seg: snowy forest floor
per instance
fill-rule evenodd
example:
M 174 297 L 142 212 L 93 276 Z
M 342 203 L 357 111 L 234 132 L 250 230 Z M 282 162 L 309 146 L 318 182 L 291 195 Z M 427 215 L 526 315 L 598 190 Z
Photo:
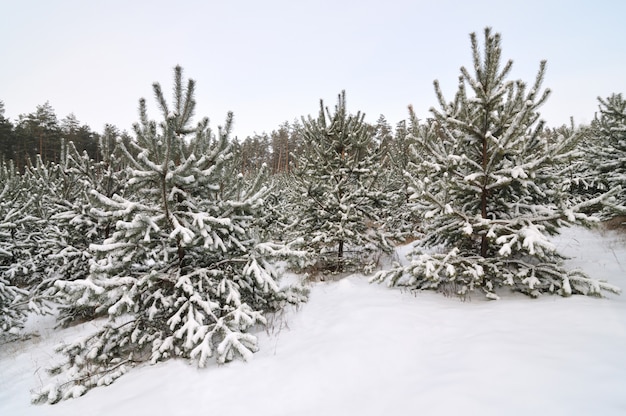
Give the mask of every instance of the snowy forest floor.
M 0 415 L 196 415 L 200 414 L 239 415 L 446 415 L 450 414 L 513 415 L 543 414 L 552 415 L 626 415 L 626 294 L 599 298 L 545 296 L 534 300 L 518 294 L 503 295 L 501 301 L 489 301 L 477 293 L 465 302 L 430 292 L 413 293 L 368 283 L 366 276 L 352 275 L 339 281 L 313 284 L 310 301 L 298 310 L 291 310 L 275 321 L 270 331 L 258 334 L 261 349 L 248 364 L 240 361 L 199 370 L 181 359 L 132 370 L 109 387 L 96 388 L 80 398 L 53 405 L 30 405 L 30 391 L 42 387 L 47 378 L 45 369 L 58 359 L 53 349 L 61 340 L 70 341 L 90 330 L 93 322 L 62 330 L 53 330 L 54 317 L 32 317 L 27 328 L 38 335 L 28 340 L 0 346 Z M 572 258 L 568 266 L 582 268 L 595 278 L 605 279 L 626 290 L 626 235 L 573 228 L 554 239 L 558 249 Z

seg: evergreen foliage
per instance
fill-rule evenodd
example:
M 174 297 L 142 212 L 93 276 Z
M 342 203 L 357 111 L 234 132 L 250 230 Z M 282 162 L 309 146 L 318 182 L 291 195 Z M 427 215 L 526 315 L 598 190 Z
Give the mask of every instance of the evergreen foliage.
M 32 113 L 20 115 L 16 128 L 19 139 L 17 148 L 14 157 L 18 167 L 24 167 L 29 165 L 31 161 L 38 157 L 44 162 L 48 162 L 58 160 L 58 153 L 60 149 L 60 145 L 62 133 L 56 113 L 48 101 L 42 105 L 37 106 L 36 111 Z
M 4 104 L 0 99 L 0 160 L 6 161 L 10 160 L 13 153 L 13 148 L 15 145 L 14 128 L 12 124 L 9 120 L 4 117 Z
M 15 284 L 15 257 L 16 243 L 15 236 L 27 216 L 20 211 L 23 195 L 21 191 L 21 179 L 11 164 L 0 161 L 0 336 L 8 334 L 16 334 L 22 326 L 26 317 L 27 309 L 24 304 L 27 303 L 29 294 L 27 290 L 19 287 Z
M 408 132 L 406 121 L 402 121 L 397 124 L 394 136 L 389 139 L 385 148 L 386 154 L 384 161 L 384 168 L 380 175 L 384 182 L 380 189 L 384 189 L 387 197 L 384 213 L 385 222 L 389 231 L 393 230 L 392 235 L 396 241 L 404 241 L 415 238 L 419 233 L 419 217 L 411 207 L 409 183 L 405 173 L 409 166 L 411 149 L 411 145 L 415 142 L 414 136 Z
M 617 214 L 626 214 L 626 101 L 621 94 L 613 94 L 605 99 L 598 97 L 600 111 L 593 122 L 590 130 L 591 142 L 587 154 L 587 162 L 584 168 L 593 179 L 592 183 L 601 189 L 619 189 L 613 200 L 609 201 L 605 212 L 606 216 L 613 216 Z
M 559 226 L 588 221 L 587 217 L 578 211 L 596 203 L 607 195 L 573 204 L 569 199 L 561 179 L 555 172 L 555 167 L 562 166 L 575 155 L 574 149 L 580 135 L 576 133 L 557 141 L 546 140 L 542 134 L 544 122 L 539 120 L 538 109 L 548 97 L 549 90 L 540 91 L 547 63 L 542 62 L 535 81 L 529 88 L 521 81 L 507 81 L 513 62 L 508 60 L 501 68 L 500 35 L 486 28 L 484 52 L 480 52 L 476 34 L 471 34 L 474 74 L 462 66 L 458 91 L 453 102 L 446 103 L 437 80 L 434 87 L 442 110 L 432 109 L 433 121 L 422 127 L 411 112 L 413 134 L 418 142 L 412 149 L 412 164 L 408 170 L 415 207 L 422 217 L 423 245 L 432 248 L 428 251 L 417 249 L 412 253 L 410 265 L 378 273 L 373 280 L 420 289 L 435 289 L 464 295 L 475 289 L 483 290 L 489 298 L 497 298 L 495 290 L 503 285 L 535 297 L 544 292 L 556 293 L 566 296 L 574 293 L 600 295 L 603 290 L 618 292 L 616 287 L 591 279 L 579 271 L 567 271 L 562 264 L 563 258 L 546 237 L 557 233 Z
M 23 175 L 19 173 L 12 162 L 0 162 L 0 287 L 0 299 L 0 331 L 8 331 L 15 334 L 23 325 L 26 315 L 30 312 L 43 314 L 51 312 L 50 305 L 47 298 L 39 292 L 38 288 L 49 272 L 47 261 L 52 252 L 52 248 L 47 226 L 47 212 L 44 195 L 50 180 L 48 167 L 38 158 L 36 166 L 29 166 Z
M 253 224 L 263 206 L 263 199 L 268 189 L 261 184 L 262 175 L 247 183 L 241 175 L 232 175 L 232 155 L 228 142 L 233 114 L 228 115 L 224 128 L 220 128 L 216 137 L 208 127 L 208 119 L 202 119 L 195 128 L 190 125 L 195 105 L 193 79 L 183 85 L 182 69 L 178 66 L 174 72 L 174 101 L 172 107 L 167 103 L 158 84 L 153 85 L 156 99 L 164 120 L 158 125 L 148 119 L 145 100 L 140 100 L 140 123 L 135 125 L 136 141 L 130 143 L 132 150 L 120 144 L 129 177 L 124 194 L 106 195 L 96 188 L 91 191 L 94 207 L 90 213 L 100 221 L 115 223 L 115 230 L 100 244 L 91 244 L 90 274 L 85 278 L 63 283 L 77 304 L 100 304 L 96 312 L 106 312 L 107 320 L 101 329 L 87 338 L 61 348 L 68 360 L 52 372 L 65 372 L 71 381 L 44 387 L 35 400 L 53 402 L 82 394 L 90 388 L 111 383 L 136 363 L 147 361 L 154 363 L 173 357 L 185 357 L 204 367 L 213 356 L 220 364 L 238 357 L 248 359 L 258 348 L 256 338 L 249 330 L 265 323 L 264 313 L 280 310 L 287 302 L 296 303 L 306 298 L 303 291 L 290 288 L 280 289 L 277 282 L 278 277 L 268 262 L 269 257 L 293 254 L 288 247 L 259 240 Z
M 0 159 L 13 161 L 18 171 L 22 172 L 38 158 L 46 165 L 53 163 L 59 164 L 63 156 L 64 144 L 71 140 L 79 151 L 87 151 L 92 158 L 97 158 L 98 133 L 93 132 L 88 125 L 81 125 L 74 114 L 70 114 L 63 119 L 59 121 L 55 112 L 50 103 L 46 102 L 45 104 L 37 106 L 34 112 L 20 115 L 15 125 L 3 116 L 3 111 L 0 111 Z
M 23 326 L 28 310 L 25 306 L 28 298 L 28 291 L 13 285 L 3 277 L 0 277 L 0 339 L 6 336 L 15 336 Z
M 27 310 L 37 313 L 46 313 L 50 310 L 45 298 L 38 293 L 37 288 L 49 273 L 46 260 L 51 253 L 51 242 L 47 227 L 48 221 L 48 212 L 45 195 L 51 180 L 49 176 L 49 167 L 43 164 L 38 157 L 35 165 L 29 165 L 23 174 L 19 174 L 12 163 L 3 164 L 0 185 L 2 189 L 0 196 L 0 230 L 1 228 L 0 245 L 4 254 L 0 270 L 1 276 L 5 281 L 28 292 Z
M 81 155 L 71 141 L 64 150 L 61 162 L 56 167 L 56 189 L 51 190 L 49 206 L 51 211 L 49 232 L 54 243 L 53 253 L 48 259 L 50 271 L 47 279 L 43 283 L 40 291 L 50 297 L 54 296 L 59 306 L 58 322 L 62 326 L 66 326 L 76 321 L 94 318 L 99 305 L 96 299 L 77 302 L 73 294 L 74 287 L 70 282 L 89 277 L 90 261 L 93 257 L 89 247 L 93 244 L 101 244 L 111 233 L 114 226 L 111 219 L 98 217 L 92 210 L 95 199 L 89 195 L 93 189 L 99 194 L 110 198 L 114 195 L 123 195 L 125 182 L 122 158 L 113 154 L 117 131 L 111 126 L 106 126 L 104 135 L 100 137 L 100 162 L 93 161 L 85 150 Z
M 298 219 L 296 226 L 298 235 L 302 236 L 306 246 L 315 254 L 318 268 L 342 271 L 346 264 L 355 260 L 346 255 L 348 251 L 361 250 L 389 250 L 391 246 L 386 242 L 387 233 L 380 221 L 380 212 L 385 200 L 385 195 L 377 186 L 381 157 L 377 147 L 373 145 L 371 128 L 364 122 L 364 114 L 350 115 L 347 111 L 344 91 L 339 96 L 335 111 L 331 112 L 321 101 L 318 118 L 303 118 L 304 151 L 297 160 L 297 167 L 294 171 L 295 179 L 292 203 L 296 206 L 294 213 Z M 366 258 L 368 253 L 358 253 Z

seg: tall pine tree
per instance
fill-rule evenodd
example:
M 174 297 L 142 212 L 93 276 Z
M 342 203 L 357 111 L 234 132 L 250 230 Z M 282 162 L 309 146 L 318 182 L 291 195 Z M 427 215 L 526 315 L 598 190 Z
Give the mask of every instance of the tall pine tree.
M 367 257 L 367 250 L 388 250 L 387 235 L 379 215 L 385 198 L 382 191 L 377 188 L 378 172 L 380 168 L 380 153 L 374 144 L 372 132 L 364 121 L 364 113 L 348 114 L 344 91 L 339 96 L 335 111 L 331 112 L 321 101 L 318 118 L 303 118 L 304 149 L 297 160 L 297 168 L 293 170 L 296 180 L 292 203 L 296 205 L 295 214 L 298 219 L 297 232 L 314 255 L 319 268 L 341 271 L 348 262 L 363 267 L 363 261 L 353 254 Z
M 22 180 L 12 163 L 0 160 L 0 337 L 16 335 L 23 326 L 28 310 L 27 306 L 30 293 L 16 281 L 21 270 L 16 265 L 16 259 L 19 258 L 20 246 L 18 238 L 23 237 L 20 231 L 32 221 L 27 212 L 28 207 L 25 203 L 26 194 L 22 188 Z
M 529 88 L 524 82 L 507 80 L 513 61 L 501 62 L 501 38 L 487 27 L 484 34 L 484 49 L 481 53 L 476 34 L 471 34 L 474 73 L 462 66 L 458 91 L 453 102 L 447 103 L 436 80 L 435 87 L 441 110 L 432 109 L 433 126 L 413 130 L 417 140 L 412 153 L 413 161 L 408 171 L 415 203 L 422 217 L 423 245 L 433 248 L 428 251 L 417 249 L 412 253 L 410 265 L 378 273 L 375 280 L 422 289 L 430 288 L 457 293 L 462 296 L 475 289 L 483 290 L 489 298 L 497 298 L 496 289 L 502 285 L 535 297 L 544 292 L 557 293 L 565 296 L 575 293 L 600 295 L 603 290 L 618 292 L 617 288 L 590 278 L 579 271 L 568 271 L 563 266 L 563 258 L 547 237 L 558 232 L 558 227 L 586 220 L 586 216 L 577 212 L 598 200 L 582 201 L 575 205 L 570 202 L 560 177 L 554 175 L 554 166 L 560 165 L 572 157 L 578 133 L 557 141 L 548 141 L 542 134 L 544 122 L 539 120 L 538 108 L 546 101 L 550 90 L 541 91 L 546 65 L 542 61 L 535 81 Z M 419 126 L 416 117 L 412 114 L 413 126 Z
M 587 152 L 587 161 L 585 168 L 586 173 L 593 178 L 593 182 L 602 189 L 618 189 L 615 198 L 606 204 L 605 216 L 610 217 L 617 214 L 626 215 L 626 101 L 621 94 L 613 94 L 605 99 L 598 97 L 599 105 L 599 112 L 593 122 L 590 131 L 590 146 Z
M 60 163 L 55 167 L 56 179 L 53 187 L 48 192 L 48 204 L 51 214 L 47 229 L 54 246 L 53 253 L 47 260 L 49 272 L 38 291 L 54 297 L 59 306 L 58 322 L 63 327 L 78 320 L 93 319 L 100 305 L 98 300 L 87 298 L 77 302 L 73 292 L 74 286 L 66 282 L 88 278 L 92 253 L 89 248 L 91 244 L 102 244 L 103 240 L 109 237 L 114 227 L 112 219 L 96 215 L 92 210 L 94 200 L 90 195 L 91 190 L 111 199 L 114 195 L 123 195 L 125 183 L 125 172 L 121 155 L 114 155 L 115 151 L 113 147 L 116 137 L 116 130 L 110 126 L 106 126 L 104 135 L 100 137 L 100 153 L 99 162 L 94 161 L 86 151 L 80 153 L 72 142 L 64 146 Z
M 258 348 L 256 337 L 248 331 L 256 325 L 265 323 L 264 314 L 301 299 L 298 292 L 280 289 L 277 282 L 278 277 L 268 263 L 267 257 L 289 253 L 286 247 L 258 240 L 253 221 L 263 207 L 263 198 L 267 190 L 260 179 L 245 183 L 242 177 L 230 174 L 231 154 L 228 141 L 233 115 L 228 115 L 224 128 L 220 128 L 216 137 L 209 128 L 206 117 L 192 128 L 191 121 L 195 106 L 194 95 L 195 82 L 191 79 L 184 86 L 181 67 L 175 67 L 173 106 L 166 102 L 159 84 L 152 85 L 163 121 L 159 124 L 148 119 L 145 100 L 140 101 L 140 123 L 135 125 L 136 142 L 131 142 L 132 149 L 121 146 L 128 169 L 128 184 L 123 196 L 116 193 L 110 197 L 92 189 L 94 216 L 115 222 L 115 230 L 100 244 L 93 244 L 90 249 L 93 257 L 89 277 L 65 283 L 65 287 L 73 293 L 77 303 L 96 301 L 107 315 L 107 323 L 95 333 L 62 349 L 69 361 L 53 371 L 64 372 L 71 380 L 65 383 L 48 385 L 35 400 L 52 402 L 83 394 L 88 388 L 110 383 L 135 364 L 146 361 L 154 363 L 173 357 L 188 358 L 203 368 L 212 356 L 221 364 L 238 356 L 247 360 Z

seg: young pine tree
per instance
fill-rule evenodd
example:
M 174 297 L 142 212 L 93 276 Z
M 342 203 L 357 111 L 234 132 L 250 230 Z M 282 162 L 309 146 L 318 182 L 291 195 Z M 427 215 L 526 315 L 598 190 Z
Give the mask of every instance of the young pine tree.
M 285 302 L 302 300 L 298 293 L 279 289 L 276 275 L 266 260 L 268 256 L 289 253 L 284 247 L 258 240 L 253 223 L 262 208 L 266 191 L 259 178 L 246 184 L 240 176 L 229 174 L 232 155 L 227 144 L 233 116 L 229 114 L 224 128 L 215 136 L 208 127 L 208 119 L 203 119 L 195 128 L 190 125 L 195 105 L 193 79 L 183 85 L 182 68 L 175 67 L 173 106 L 166 102 L 159 84 L 154 84 L 154 91 L 163 120 L 159 125 L 148 120 L 145 100 L 140 101 L 140 124 L 135 125 L 136 141 L 131 143 L 132 149 L 121 146 L 128 169 L 128 182 L 124 195 L 107 196 L 96 190 L 92 191 L 95 216 L 116 223 L 110 237 L 90 248 L 93 257 L 89 277 L 65 283 L 78 302 L 98 303 L 109 319 L 103 327 L 91 336 L 61 349 L 68 359 L 56 372 L 64 371 L 72 379 L 67 383 L 51 385 L 42 390 L 36 400 L 52 402 L 82 394 L 91 387 L 111 383 L 136 363 L 147 361 L 154 363 L 173 357 L 188 358 L 203 368 L 212 356 L 221 364 L 238 356 L 246 360 L 258 349 L 256 337 L 249 332 L 253 326 L 265 323 L 264 313 L 278 310 Z
M 563 267 L 562 258 L 547 237 L 558 232 L 558 227 L 586 220 L 579 210 L 598 201 L 584 201 L 574 205 L 569 201 L 560 177 L 554 175 L 555 169 L 573 156 L 577 134 L 550 142 L 542 135 L 543 121 L 539 121 L 538 109 L 548 97 L 549 90 L 540 91 L 546 65 L 543 61 L 535 80 L 529 89 L 525 82 L 506 80 L 513 62 L 501 63 L 500 35 L 486 28 L 484 50 L 480 51 L 476 35 L 472 33 L 473 74 L 463 66 L 458 91 L 452 104 L 446 102 L 436 81 L 435 89 L 442 110 L 432 109 L 433 124 L 415 132 L 417 141 L 412 153 L 413 161 L 408 171 L 413 193 L 412 198 L 423 219 L 424 245 L 435 249 L 428 252 L 417 249 L 412 253 L 410 265 L 378 273 L 374 280 L 421 289 L 429 288 L 458 293 L 462 296 L 475 289 L 483 290 L 489 298 L 498 298 L 494 291 L 503 285 L 535 297 L 544 292 L 556 293 L 566 296 L 574 293 L 600 295 L 603 290 L 618 292 L 616 287 L 591 279 L 579 271 L 568 271 Z M 411 114 L 414 126 L 418 125 L 415 115 Z
M 19 287 L 16 281 L 17 275 L 21 270 L 15 265 L 20 249 L 20 243 L 15 239 L 21 235 L 21 231 L 31 220 L 25 210 L 26 194 L 23 188 L 22 181 L 13 164 L 0 161 L 0 338 L 16 335 L 23 326 L 28 312 L 27 308 L 29 293 L 25 288 Z
M 608 202 L 605 213 L 609 217 L 619 214 L 626 215 L 626 101 L 621 94 L 613 94 L 605 99 L 598 97 L 600 112 L 592 123 L 590 134 L 590 147 L 587 153 L 586 171 L 591 174 L 601 189 L 618 189 L 615 198 Z
M 89 247 L 93 244 L 101 244 L 111 233 L 114 226 L 111 219 L 99 216 L 92 212 L 93 200 L 89 193 L 94 190 L 99 194 L 109 198 L 116 194 L 123 195 L 125 180 L 125 173 L 122 160 L 115 152 L 114 145 L 117 134 L 113 126 L 107 126 L 99 144 L 100 157 L 98 162 L 94 161 L 85 150 L 80 154 L 72 142 L 63 148 L 60 163 L 56 167 L 56 189 L 49 191 L 50 220 L 49 233 L 54 243 L 53 253 L 47 259 L 49 272 L 40 289 L 45 295 L 54 296 L 59 306 L 58 322 L 60 326 L 66 326 L 78 320 L 88 320 L 96 317 L 95 311 L 100 307 L 98 299 L 88 297 L 77 301 L 73 292 L 76 286 L 66 283 L 89 277 L 90 261 L 93 257 Z M 84 293 L 79 285 L 79 292 Z
M 383 194 L 377 187 L 378 171 L 380 167 L 380 155 L 372 141 L 373 136 L 361 113 L 353 115 L 347 113 L 345 92 L 341 92 L 333 113 L 321 102 L 318 118 L 303 118 L 303 132 L 305 149 L 297 160 L 297 167 L 294 171 L 296 185 L 292 203 L 296 205 L 295 213 L 299 221 L 296 225 L 299 235 L 304 238 L 305 244 L 318 259 L 317 267 L 339 271 L 343 270 L 345 265 L 355 260 L 347 255 L 349 251 L 365 252 L 374 248 L 388 251 L 387 234 L 379 220 L 379 213 L 384 201 Z
M 44 194 L 54 179 L 49 176 L 50 170 L 38 157 L 35 165 L 29 165 L 23 174 L 18 173 L 13 163 L 0 162 L 0 290 L 0 332 L 7 331 L 14 333 L 22 327 L 26 317 L 30 312 L 43 314 L 51 312 L 51 306 L 47 299 L 37 289 L 48 273 L 47 260 L 52 252 L 52 245 L 47 226 L 48 212 Z

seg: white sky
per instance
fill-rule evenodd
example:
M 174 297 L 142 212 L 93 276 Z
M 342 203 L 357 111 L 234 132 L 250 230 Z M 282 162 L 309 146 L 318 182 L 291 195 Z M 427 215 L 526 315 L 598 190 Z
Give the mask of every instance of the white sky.
M 541 59 L 548 59 L 548 70 L 544 86 L 552 88 L 553 94 L 541 111 L 550 126 L 565 124 L 572 115 L 577 123 L 589 123 L 598 107 L 596 97 L 626 91 L 626 1 L 616 0 L 531 0 L 519 1 L 457 0 L 316 0 L 221 0 L 217 1 L 99 0 L 0 0 L 0 100 L 5 101 L 5 116 L 15 120 L 19 114 L 34 112 L 36 106 L 49 101 L 60 120 L 72 111 L 81 122 L 100 132 L 106 122 L 127 130 L 138 120 L 137 106 L 140 96 L 148 99 L 149 108 L 155 109 L 151 84 L 158 80 L 170 97 L 173 66 L 179 64 L 197 83 L 197 117 L 210 116 L 212 128 L 223 123 L 227 110 L 235 113 L 235 134 L 241 137 L 275 129 L 283 122 L 317 113 L 320 97 L 329 105 L 334 105 L 338 93 L 345 88 L 350 112 L 362 111 L 372 124 L 383 113 L 392 125 L 407 117 L 406 105 L 413 104 L 420 118 L 428 117 L 428 109 L 437 104 L 431 81 L 439 79 L 448 100 L 453 98 L 461 65 L 471 66 L 470 31 L 481 33 L 486 25 L 503 35 L 503 58 L 515 60 L 512 76 L 532 83 Z

